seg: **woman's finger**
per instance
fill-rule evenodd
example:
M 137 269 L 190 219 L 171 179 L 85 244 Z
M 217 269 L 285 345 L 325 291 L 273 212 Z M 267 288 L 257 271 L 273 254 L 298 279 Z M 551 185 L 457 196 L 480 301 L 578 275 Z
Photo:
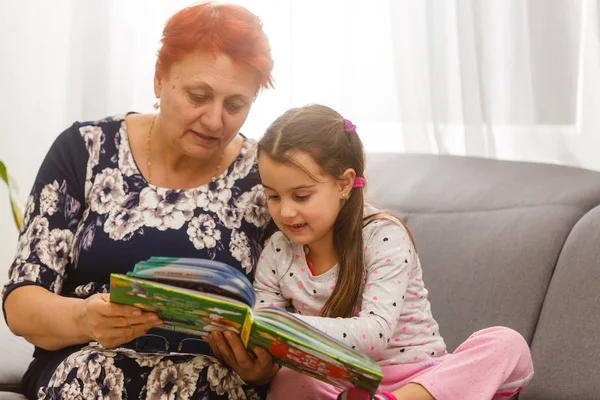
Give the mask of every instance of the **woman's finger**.
M 109 294 L 102 293 L 90 296 L 87 300 L 89 305 L 87 306 L 99 314 L 104 316 L 111 317 L 121 316 L 128 317 L 137 317 L 142 315 L 142 310 L 136 307 L 112 303 L 109 300 Z
M 159 321 L 158 315 L 152 313 L 145 312 L 141 316 L 137 317 L 124 317 L 126 316 L 108 317 L 106 319 L 108 325 L 112 327 L 124 327 L 141 324 L 152 324 Z
M 260 370 L 271 370 L 273 367 L 278 368 L 278 366 L 273 363 L 272 357 L 270 353 L 264 349 L 260 347 L 254 347 L 253 352 L 256 356 L 256 363 Z
M 137 324 L 132 326 L 113 328 L 107 328 L 97 331 L 94 336 L 94 339 L 106 348 L 111 348 L 119 346 L 143 335 L 149 330 L 156 325 L 152 324 Z
M 254 364 L 254 360 L 250 357 L 248 352 L 244 346 L 242 341 L 240 337 L 232 332 L 226 331 L 224 335 L 234 356 L 236 360 L 238 365 L 242 368 L 251 368 Z
M 220 354 L 222 358 L 225 362 L 227 364 L 233 368 L 237 368 L 237 361 L 233 352 L 227 340 L 226 340 L 221 332 L 216 331 L 211 334 Z
M 214 357 L 220 362 L 224 364 L 226 364 L 226 363 L 220 352 L 220 350 L 214 339 L 212 334 L 207 334 L 209 335 L 206 335 L 205 339 L 210 346 Z
M 111 334 L 112 338 L 117 339 L 122 339 L 125 343 L 137 338 L 145 334 L 145 333 L 156 325 L 152 324 L 147 323 L 143 324 L 136 324 L 124 327 L 119 328 L 115 328 L 111 330 Z

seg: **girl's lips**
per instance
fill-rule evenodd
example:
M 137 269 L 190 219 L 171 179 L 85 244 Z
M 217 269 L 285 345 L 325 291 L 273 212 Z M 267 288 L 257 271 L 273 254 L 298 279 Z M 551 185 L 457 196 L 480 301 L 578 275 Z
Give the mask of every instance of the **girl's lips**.
M 306 227 L 307 225 L 304 223 L 305 224 L 287 225 L 286 223 L 285 228 L 294 233 L 299 233 L 303 231 Z

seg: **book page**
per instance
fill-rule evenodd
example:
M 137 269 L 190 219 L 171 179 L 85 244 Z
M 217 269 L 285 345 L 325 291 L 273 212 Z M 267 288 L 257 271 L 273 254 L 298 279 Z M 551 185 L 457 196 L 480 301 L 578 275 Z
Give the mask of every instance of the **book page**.
M 340 342 L 313 328 L 286 311 L 267 307 L 256 310 L 253 317 L 254 321 L 248 347 L 260 346 L 267 349 L 278 363 L 338 387 L 347 388 L 357 386 L 374 393 L 382 378 L 380 366 L 368 357 L 352 349 Z
M 114 303 L 123 304 L 137 307 L 143 310 L 157 313 L 164 322 L 160 329 L 174 330 L 202 337 L 215 330 L 221 331 L 228 330 L 240 335 L 250 312 L 250 307 L 242 302 L 214 294 L 202 293 L 192 290 L 157 282 L 134 278 L 118 274 L 111 274 L 110 285 L 110 301 Z
M 203 292 L 212 293 L 235 298 L 242 301 L 251 306 L 255 304 L 255 295 L 252 285 L 243 273 L 228 265 L 216 261 L 203 259 L 160 257 L 153 257 L 148 260 L 137 263 L 133 271 L 126 274 L 129 276 L 162 282 Z

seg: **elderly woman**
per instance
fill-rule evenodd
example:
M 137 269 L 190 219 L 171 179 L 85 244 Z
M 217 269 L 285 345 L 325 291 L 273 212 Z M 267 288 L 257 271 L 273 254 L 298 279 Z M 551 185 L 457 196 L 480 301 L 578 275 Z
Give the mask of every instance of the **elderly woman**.
M 197 257 L 217 260 L 234 266 L 253 278 L 252 270 L 259 255 L 269 219 L 257 171 L 253 142 L 239 133 L 259 90 L 272 86 L 270 48 L 259 19 L 243 7 L 205 3 L 183 9 L 170 18 L 165 26 L 155 71 L 154 84 L 158 112 L 154 115 L 130 113 L 93 122 L 76 122 L 56 139 L 41 167 L 30 195 L 16 256 L 3 292 L 4 314 L 10 329 L 36 346 L 33 360 L 22 382 L 27 398 L 164 398 L 260 398 L 258 387 L 270 380 L 277 370 L 268 353 L 244 354 L 244 368 L 226 368 L 210 355 L 210 346 L 197 338 L 154 328 L 162 324 L 156 314 L 108 302 L 109 274 L 129 272 L 135 263 L 153 256 Z M 238 355 L 241 346 L 231 343 Z

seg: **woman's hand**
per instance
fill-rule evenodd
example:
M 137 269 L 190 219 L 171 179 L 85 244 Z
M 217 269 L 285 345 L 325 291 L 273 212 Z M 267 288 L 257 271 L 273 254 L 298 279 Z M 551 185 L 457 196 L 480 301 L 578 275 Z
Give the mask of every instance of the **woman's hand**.
M 230 366 L 246 383 L 258 386 L 269 383 L 279 370 L 279 365 L 274 363 L 270 354 L 262 348 L 258 347 L 254 348 L 252 352 L 247 351 L 238 335 L 228 331 L 222 332 L 215 331 L 208 335 L 206 339 L 217 359 L 222 362 Z
M 143 312 L 138 308 L 119 304 L 110 303 L 108 294 L 94 294 L 85 300 L 82 307 L 83 319 L 87 333 L 92 340 L 96 341 L 106 348 L 112 348 L 128 342 L 143 335 L 152 327 L 160 326 L 163 323 L 155 313 Z

